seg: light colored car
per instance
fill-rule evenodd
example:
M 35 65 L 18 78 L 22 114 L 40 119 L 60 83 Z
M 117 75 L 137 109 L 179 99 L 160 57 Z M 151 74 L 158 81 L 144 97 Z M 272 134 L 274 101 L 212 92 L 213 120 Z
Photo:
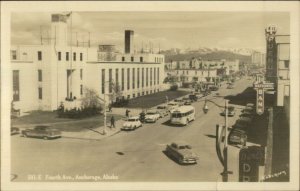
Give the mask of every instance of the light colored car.
M 158 111 L 150 110 L 146 112 L 145 118 L 145 122 L 151 122 L 155 123 L 160 117 L 160 115 Z
M 168 115 L 169 113 L 166 105 L 159 105 L 161 106 L 157 106 L 157 108 L 156 108 L 159 113 L 161 118 Z
M 182 106 L 184 102 L 182 99 L 175 99 L 174 102 L 175 102 L 180 106 Z
M 178 104 L 174 102 L 171 102 L 167 104 L 167 107 L 169 111 L 173 110 L 179 107 L 179 105 Z
M 198 92 L 193 93 L 195 94 L 198 99 L 202 98 L 203 96 L 204 95 Z
M 129 117 L 125 123 L 123 125 L 121 129 L 124 130 L 134 130 L 142 126 L 142 123 L 140 121 L 138 116 L 133 116 L 135 117 Z
M 166 146 L 165 153 L 167 155 L 170 157 L 174 158 L 179 164 L 193 164 L 197 163 L 198 158 L 197 154 L 193 152 L 191 147 L 190 145 L 186 143 L 181 141 L 176 141 L 178 142 L 174 142 L 169 145 Z
M 255 105 L 252 103 L 248 103 L 247 102 L 246 107 L 251 108 L 252 107 L 253 109 Z

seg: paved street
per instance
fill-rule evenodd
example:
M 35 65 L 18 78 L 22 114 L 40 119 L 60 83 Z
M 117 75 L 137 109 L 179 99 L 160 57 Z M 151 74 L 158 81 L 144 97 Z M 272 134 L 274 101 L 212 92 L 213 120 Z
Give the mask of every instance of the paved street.
M 52 140 L 46 140 L 30 138 L 25 138 L 18 136 L 12 136 L 11 147 L 11 173 L 17 175 L 16 181 L 27 181 L 31 178 L 39 179 L 40 176 L 42 181 L 93 181 L 92 176 L 99 176 L 104 181 L 222 181 L 220 174 L 223 168 L 218 160 L 215 149 L 215 128 L 216 124 L 224 124 L 224 118 L 218 114 L 223 110 L 209 103 L 209 110 L 208 114 L 204 114 L 202 110 L 204 103 L 204 97 L 201 100 L 193 104 L 196 109 L 196 120 L 184 127 L 177 127 L 168 125 L 169 116 L 161 119 L 154 124 L 144 124 L 143 127 L 131 132 L 120 132 L 112 136 L 100 140 L 96 140 L 64 138 Z M 199 156 L 198 164 L 194 165 L 180 165 L 169 158 L 162 152 L 165 148 L 166 144 L 174 140 L 183 140 L 191 144 L 194 150 Z M 223 85 L 219 91 L 220 96 L 211 95 L 207 97 L 220 105 L 224 105 L 224 100 L 221 96 L 233 95 L 241 92 L 249 86 L 253 82 L 244 78 L 236 82 L 234 89 L 226 89 L 226 85 Z M 238 167 L 237 159 L 238 153 L 238 148 L 229 146 L 229 170 L 233 170 L 234 174 L 229 176 L 229 181 L 238 181 L 237 169 Z M 229 125 L 232 125 L 238 117 L 240 112 L 238 109 L 234 117 L 229 118 Z

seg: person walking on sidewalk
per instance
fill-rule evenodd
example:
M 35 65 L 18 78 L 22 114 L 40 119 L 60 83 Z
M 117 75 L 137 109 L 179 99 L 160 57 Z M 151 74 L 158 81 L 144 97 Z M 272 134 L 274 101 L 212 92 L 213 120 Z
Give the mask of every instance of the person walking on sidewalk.
M 111 127 L 110 125 L 111 128 L 115 128 L 115 119 L 113 115 L 111 118 Z
M 127 108 L 125 114 L 128 119 L 129 116 L 129 112 L 130 112 Z

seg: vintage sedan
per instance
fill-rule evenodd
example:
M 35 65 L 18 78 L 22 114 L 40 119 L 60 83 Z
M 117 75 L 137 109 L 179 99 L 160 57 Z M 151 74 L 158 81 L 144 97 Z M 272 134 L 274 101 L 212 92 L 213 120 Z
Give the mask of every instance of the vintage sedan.
M 160 117 L 160 115 L 158 111 L 152 110 L 150 110 L 146 112 L 145 118 L 145 122 L 150 122 L 155 123 Z
M 21 135 L 24 137 L 31 137 L 42 138 L 46 140 L 48 139 L 57 138 L 61 137 L 61 131 L 54 129 L 49 126 L 43 125 L 38 125 L 32 129 L 28 129 L 24 130 L 21 131 Z
M 235 114 L 235 108 L 233 106 L 229 106 L 227 112 L 228 110 L 227 115 L 229 117 L 233 117 Z M 223 116 L 225 116 L 225 110 L 220 114 Z
M 179 105 L 177 103 L 173 102 L 169 102 L 167 105 L 168 111 L 174 110 L 175 109 L 179 107 Z
M 196 164 L 198 159 L 198 158 L 197 154 L 193 152 L 191 146 L 188 144 L 184 142 L 181 141 L 177 142 L 174 142 L 169 145 L 167 145 L 165 150 L 165 154 L 177 161 L 180 164 Z
M 157 106 L 157 108 L 156 108 L 159 113 L 161 118 L 168 115 L 169 113 L 166 105 L 159 105 L 161 106 Z
M 228 136 L 228 143 L 232 145 L 239 145 L 237 144 L 241 145 L 246 146 L 247 138 L 247 134 L 245 129 L 240 127 L 239 128 L 235 127 L 236 128 L 233 128 L 230 132 Z
M 141 121 L 140 121 L 138 116 L 133 116 L 135 117 L 129 117 L 126 122 L 125 122 L 121 128 L 121 130 L 134 130 L 140 127 L 142 127 L 142 125 Z

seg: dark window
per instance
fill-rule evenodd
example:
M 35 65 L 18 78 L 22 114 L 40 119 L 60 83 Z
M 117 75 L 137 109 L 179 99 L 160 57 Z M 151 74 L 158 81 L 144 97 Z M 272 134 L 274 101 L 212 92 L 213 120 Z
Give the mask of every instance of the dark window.
M 144 87 L 144 68 L 142 68 L 142 87 Z
M 41 82 L 42 82 L 42 70 L 38 70 L 38 81 Z
M 130 87 L 130 68 L 127 68 L 127 88 L 129 91 Z
M 83 59 L 83 53 L 80 53 L 80 61 L 84 60 Z
M 76 52 L 74 52 L 73 55 L 73 61 L 76 61 Z
M 135 89 L 135 68 L 132 68 L 132 89 Z
M 102 94 L 105 94 L 105 68 L 104 70 L 103 68 L 101 73 L 103 74 L 101 74 L 102 78 Z
M 154 68 L 154 78 L 153 76 L 154 80 L 154 85 L 156 85 L 156 68 Z
M 285 68 L 289 68 L 289 60 L 285 60 L 284 63 Z
M 42 51 L 38 51 L 38 60 L 41 61 L 42 59 Z
M 109 93 L 112 93 L 112 69 L 109 69 Z
M 20 99 L 19 84 L 19 70 L 13 70 L 13 101 L 19 101 Z
M 80 85 L 80 95 L 83 95 L 83 85 Z
M 39 99 L 42 99 L 43 95 L 42 94 L 42 88 L 40 86 L 38 89 L 38 95 Z
M 83 75 L 83 69 L 80 69 L 80 78 L 82 81 Z
M 124 88 L 124 68 L 122 68 L 121 79 L 122 77 L 122 81 L 121 84 L 122 82 L 122 87 L 121 88 L 123 92 Z
M 124 62 L 125 61 L 125 57 L 122 57 L 122 61 Z
M 61 61 L 61 52 L 58 52 L 58 61 Z
M 17 60 L 17 51 L 16 50 L 12 50 L 12 52 L 11 50 L 12 60 Z
M 146 68 L 146 87 L 148 87 L 148 68 Z
M 66 52 L 66 61 L 69 61 L 69 52 Z
M 115 80 L 116 84 L 114 85 L 119 86 L 119 69 L 116 69 L 115 72 Z
M 143 62 L 143 57 L 140 57 L 140 62 Z
M 135 61 L 134 60 L 134 57 L 131 57 L 131 62 Z
M 150 68 L 150 86 L 152 86 L 152 68 Z
M 157 84 L 160 84 L 159 79 L 159 74 L 160 76 L 159 72 L 159 68 L 157 68 Z
M 139 88 L 140 84 L 140 68 L 138 68 L 137 71 L 137 88 Z

